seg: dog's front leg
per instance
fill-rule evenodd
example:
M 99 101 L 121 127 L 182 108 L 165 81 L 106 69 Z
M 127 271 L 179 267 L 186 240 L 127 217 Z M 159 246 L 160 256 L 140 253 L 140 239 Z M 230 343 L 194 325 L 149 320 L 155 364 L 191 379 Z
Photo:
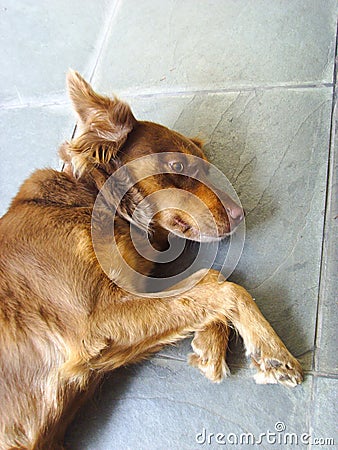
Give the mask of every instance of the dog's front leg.
M 188 291 L 182 294 L 163 298 L 143 298 L 126 294 L 118 301 L 108 302 L 109 291 L 102 292 L 102 303 L 98 302 L 91 320 L 91 330 L 84 341 L 89 352 L 96 351 L 83 363 L 92 370 L 106 371 L 137 360 L 152 352 L 159 350 L 163 345 L 177 341 L 191 332 L 197 331 L 202 338 L 195 347 L 198 351 L 198 356 L 203 364 L 199 366 L 203 372 L 211 374 L 217 352 L 224 359 L 227 336 L 227 325 L 231 322 L 241 335 L 248 353 L 258 370 L 256 381 L 263 383 L 281 383 L 292 387 L 302 381 L 302 369 L 298 362 L 288 351 L 282 342 L 262 315 L 252 298 L 244 288 L 229 282 L 218 283 L 219 272 L 209 271 L 202 281 Z M 223 324 L 224 328 L 217 326 L 218 331 L 215 335 L 215 324 Z M 210 345 L 214 345 L 215 352 L 210 354 Z M 223 342 L 224 348 L 220 348 L 219 342 Z M 209 336 L 214 336 L 215 343 Z
M 236 309 L 231 311 L 228 317 L 243 339 L 247 351 L 247 355 L 251 357 L 252 365 L 256 368 L 258 372 L 255 377 L 256 382 L 260 384 L 279 383 L 292 387 L 302 382 L 303 378 L 303 372 L 300 363 L 292 356 L 266 319 L 264 318 L 250 294 L 243 287 L 230 283 L 237 298 L 236 303 Z
M 250 294 L 241 286 L 229 282 L 225 282 L 219 285 L 221 290 L 225 295 L 226 310 L 225 315 L 228 320 L 243 338 L 247 353 L 251 358 L 253 365 L 259 371 L 254 378 L 258 384 L 279 383 L 292 387 L 300 383 L 303 378 L 303 372 L 300 364 L 290 353 L 267 321 L 262 315 Z M 218 382 L 229 373 L 225 360 L 225 351 L 228 343 L 229 329 L 226 323 L 214 322 L 202 330 L 195 333 L 195 337 L 192 342 L 194 353 L 190 355 L 189 362 L 200 369 L 210 380 Z M 206 289 L 208 284 L 216 275 L 211 271 L 204 281 Z

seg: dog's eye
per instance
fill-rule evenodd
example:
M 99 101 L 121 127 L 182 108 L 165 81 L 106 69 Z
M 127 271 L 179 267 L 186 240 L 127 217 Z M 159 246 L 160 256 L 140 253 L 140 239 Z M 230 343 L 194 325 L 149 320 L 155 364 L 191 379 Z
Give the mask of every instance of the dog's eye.
M 174 171 L 178 173 L 179 173 L 183 172 L 184 168 L 184 166 L 182 162 L 171 162 L 173 163 L 169 163 L 170 168 Z

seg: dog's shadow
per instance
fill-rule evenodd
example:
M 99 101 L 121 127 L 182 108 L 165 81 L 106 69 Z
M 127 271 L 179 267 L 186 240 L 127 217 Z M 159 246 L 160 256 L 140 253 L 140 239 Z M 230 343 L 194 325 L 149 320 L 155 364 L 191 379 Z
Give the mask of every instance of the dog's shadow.
M 172 261 L 165 263 L 160 263 L 156 264 L 150 278 L 149 289 L 156 287 L 156 291 L 162 291 L 169 288 L 182 281 L 199 270 L 212 268 L 221 271 L 222 268 L 226 273 L 228 268 L 225 263 L 231 244 L 230 238 L 226 238 L 219 242 L 201 243 L 182 239 L 178 237 L 172 236 L 171 241 L 172 246 L 182 249 L 181 253 Z M 155 284 L 153 280 L 157 280 Z
M 98 448 L 107 435 L 111 436 L 112 442 L 114 442 L 114 436 L 110 429 L 114 428 L 114 423 L 119 424 L 125 414 L 125 405 L 126 398 L 135 396 L 132 386 L 142 375 L 142 370 L 146 367 L 152 366 L 151 362 L 147 362 L 120 368 L 105 376 L 103 381 L 95 393 L 93 397 L 84 404 L 67 430 L 64 442 L 65 449 L 82 450 L 85 448 Z M 243 366 L 238 361 L 245 359 L 244 352 L 241 342 L 241 338 L 233 333 L 230 339 L 229 348 L 230 369 L 233 376 L 237 375 Z M 154 367 L 158 376 L 161 376 L 160 370 L 164 370 L 156 364 Z M 185 348 L 189 343 L 189 337 L 180 344 Z M 196 371 L 192 366 L 189 370 Z M 138 392 L 138 395 L 142 396 L 142 392 Z M 184 361 L 180 364 L 187 364 Z M 241 352 L 240 357 L 238 350 Z M 161 358 L 161 354 L 157 357 Z M 111 448 L 114 448 L 113 443 Z
M 95 449 L 103 429 L 105 429 L 112 420 L 114 414 L 118 409 L 118 403 L 123 401 L 123 397 L 133 380 L 137 375 L 137 371 L 141 369 L 139 365 L 119 368 L 105 376 L 102 382 L 92 398 L 91 398 L 81 407 L 74 420 L 67 430 L 64 442 L 65 449 L 82 450 L 88 446 Z

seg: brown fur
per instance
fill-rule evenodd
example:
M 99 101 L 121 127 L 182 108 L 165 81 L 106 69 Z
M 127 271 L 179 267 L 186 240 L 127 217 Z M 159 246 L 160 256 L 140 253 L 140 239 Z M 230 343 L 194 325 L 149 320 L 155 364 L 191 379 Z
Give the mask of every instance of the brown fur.
M 290 354 L 259 311 L 251 296 L 242 287 L 226 281 L 218 283 L 218 273 L 210 270 L 202 280 L 186 293 L 165 298 L 150 298 L 133 295 L 117 286 L 104 272 L 98 262 L 91 242 L 91 219 L 94 202 L 106 179 L 120 166 L 143 155 L 166 151 L 193 154 L 205 160 L 200 142 L 189 139 L 157 124 L 136 121 L 128 105 L 118 100 L 99 96 L 76 72 L 70 72 L 68 79 L 70 96 L 79 117 L 80 135 L 60 148 L 60 154 L 66 164 L 65 171 L 39 170 L 25 181 L 6 214 L 0 221 L 0 378 L 0 449 L 61 449 L 65 430 L 81 403 L 93 391 L 105 372 L 139 360 L 168 344 L 195 332 L 190 363 L 197 367 L 211 380 L 218 382 L 228 373 L 225 357 L 230 324 L 239 332 L 258 372 L 257 382 L 279 382 L 292 386 L 302 381 L 302 371 L 298 362 Z M 132 188 L 118 211 L 115 226 L 117 246 L 129 263 L 147 275 L 152 271 L 152 264 L 140 257 L 129 240 L 129 218 L 137 203 L 151 194 L 164 188 L 179 187 L 198 196 L 214 214 L 218 233 L 209 235 L 211 240 L 225 235 L 243 218 L 239 207 L 227 196 L 225 209 L 213 193 L 200 182 L 180 181 L 179 175 L 169 175 L 147 178 Z M 165 246 L 168 230 L 194 240 L 198 238 L 191 218 L 180 211 L 167 210 L 157 214 L 153 221 L 152 240 L 155 247 L 160 249 Z M 202 218 L 205 235 L 209 233 L 207 220 Z M 139 232 L 141 241 L 145 233 L 140 224 Z M 108 257 L 109 265 L 115 261 Z

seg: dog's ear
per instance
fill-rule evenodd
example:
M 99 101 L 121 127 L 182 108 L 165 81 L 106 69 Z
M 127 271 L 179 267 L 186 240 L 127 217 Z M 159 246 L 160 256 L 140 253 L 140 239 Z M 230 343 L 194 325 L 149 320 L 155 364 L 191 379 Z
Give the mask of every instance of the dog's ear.
M 202 149 L 204 145 L 204 141 L 201 138 L 197 137 L 193 137 L 195 138 L 190 138 L 191 141 L 197 146 L 201 149 Z
M 69 70 L 67 77 L 67 85 L 70 98 L 79 118 L 83 125 L 89 125 L 93 128 L 93 125 L 101 125 L 107 127 L 109 126 L 114 129 L 119 128 L 122 133 L 124 129 L 129 132 L 136 120 L 133 115 L 129 106 L 115 97 L 111 98 L 100 95 L 96 93 L 88 82 L 77 72 L 73 70 Z M 96 118 L 100 118 L 103 123 L 91 123 Z
M 124 143 L 137 122 L 133 115 L 129 106 L 115 97 L 111 98 L 99 95 L 92 88 L 77 72 L 70 70 L 67 75 L 67 82 L 69 95 L 71 100 L 80 120 L 80 136 L 71 141 L 70 145 L 73 155 L 82 164 L 76 164 L 77 168 L 84 167 L 89 163 L 108 163 L 111 158 L 115 157 L 118 151 Z

